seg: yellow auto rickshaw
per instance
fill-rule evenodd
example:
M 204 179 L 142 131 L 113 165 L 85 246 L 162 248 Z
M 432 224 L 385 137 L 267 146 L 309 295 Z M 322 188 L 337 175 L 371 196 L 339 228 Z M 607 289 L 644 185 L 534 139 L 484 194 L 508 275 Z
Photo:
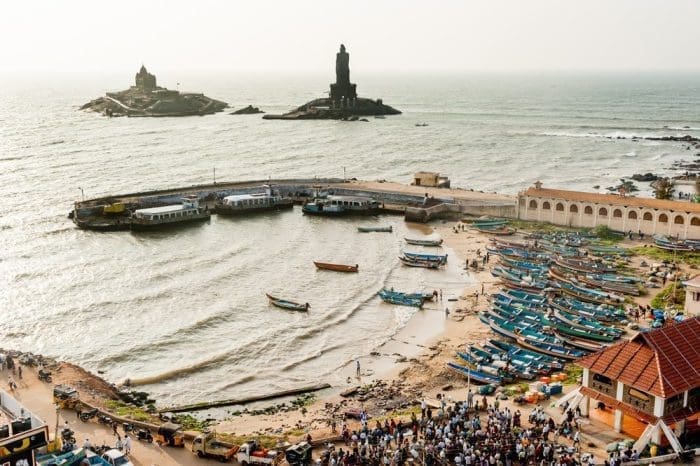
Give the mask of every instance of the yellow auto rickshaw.
M 79 397 L 79 393 L 73 388 L 67 385 L 56 385 L 53 390 L 53 402 L 57 405 L 62 409 L 74 409 L 78 406 L 80 402 Z
M 184 433 L 182 432 L 181 425 L 170 422 L 166 422 L 160 426 L 154 439 L 159 445 L 166 445 L 174 447 L 184 447 Z

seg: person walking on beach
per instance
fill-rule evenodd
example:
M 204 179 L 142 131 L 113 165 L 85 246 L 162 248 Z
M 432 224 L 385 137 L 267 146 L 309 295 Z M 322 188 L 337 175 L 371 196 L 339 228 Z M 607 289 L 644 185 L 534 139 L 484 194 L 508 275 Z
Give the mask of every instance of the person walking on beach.
M 450 315 L 449 309 L 447 306 L 445 309 L 445 317 L 448 318 L 449 318 L 449 313 Z
M 359 377 L 361 376 L 361 368 L 359 358 L 357 358 L 356 361 L 356 376 Z
M 484 295 L 484 285 L 482 282 L 481 287 L 481 294 Z
M 443 297 L 443 291 L 441 288 L 439 291 L 439 300 L 442 301 Z
M 124 447 L 124 454 L 128 456 L 131 452 L 132 441 L 129 435 L 127 435 L 125 436 Z
M 22 367 L 20 366 L 18 366 L 18 379 L 21 380 L 22 380 Z

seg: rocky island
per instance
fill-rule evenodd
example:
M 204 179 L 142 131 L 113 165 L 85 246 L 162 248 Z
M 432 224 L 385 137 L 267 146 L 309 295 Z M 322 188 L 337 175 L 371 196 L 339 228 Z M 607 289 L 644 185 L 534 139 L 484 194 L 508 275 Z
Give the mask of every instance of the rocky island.
M 157 86 L 155 75 L 148 72 L 144 65 L 135 76 L 135 85 L 126 90 L 115 92 L 108 92 L 103 96 L 84 104 L 80 109 L 102 113 L 107 116 L 160 117 L 202 115 L 211 114 L 222 111 L 228 107 L 228 103 L 213 99 L 199 93 L 182 93 Z
M 232 115 L 246 115 L 253 114 L 266 113 L 257 107 L 253 107 L 252 105 L 247 105 L 249 106 L 234 111 L 229 114 Z
M 342 43 L 336 57 L 336 82 L 330 85 L 329 97 L 315 99 L 287 113 L 280 115 L 264 115 L 263 119 L 279 119 L 290 120 L 313 119 L 333 119 L 356 120 L 358 116 L 385 115 L 392 115 L 401 114 L 399 110 L 384 104 L 381 99 L 371 99 L 358 97 L 355 84 L 350 82 L 349 55 L 346 51 L 345 47 Z

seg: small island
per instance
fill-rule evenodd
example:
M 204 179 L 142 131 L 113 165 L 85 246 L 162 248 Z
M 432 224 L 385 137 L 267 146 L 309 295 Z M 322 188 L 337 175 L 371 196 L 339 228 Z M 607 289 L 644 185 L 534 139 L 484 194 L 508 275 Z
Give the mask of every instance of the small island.
M 159 117 L 205 115 L 222 111 L 228 107 L 228 103 L 210 98 L 200 93 L 182 93 L 157 86 L 155 75 L 148 72 L 144 65 L 135 76 L 135 85 L 126 90 L 115 92 L 108 92 L 103 96 L 84 104 L 80 109 L 102 113 L 104 116 Z
M 246 115 L 255 114 L 266 113 L 257 107 L 253 107 L 252 105 L 247 105 L 249 106 L 234 111 L 229 114 L 232 115 Z
M 402 113 L 398 110 L 385 104 L 381 99 L 370 99 L 357 96 L 356 84 L 350 82 L 349 55 L 346 51 L 345 47 L 342 43 L 336 57 L 336 82 L 330 85 L 329 97 L 315 99 L 287 113 L 280 115 L 264 115 L 264 119 L 298 120 L 309 119 L 336 119 L 357 121 L 359 116 L 395 115 Z

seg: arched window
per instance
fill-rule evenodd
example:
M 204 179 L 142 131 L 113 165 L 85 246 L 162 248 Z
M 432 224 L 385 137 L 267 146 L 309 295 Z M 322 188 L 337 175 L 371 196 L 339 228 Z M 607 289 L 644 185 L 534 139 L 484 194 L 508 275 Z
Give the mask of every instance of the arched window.
M 628 218 L 631 219 L 637 219 L 638 217 L 636 211 L 632 211 L 634 210 L 628 212 Z
M 546 201 L 544 203 L 543 201 L 542 208 L 544 210 L 550 210 L 551 208 L 550 203 Z
M 607 217 L 608 213 L 607 209 L 603 207 L 602 206 L 599 210 L 598 215 L 602 217 Z
M 683 216 L 680 215 L 676 215 L 674 219 L 674 224 L 678 224 L 682 225 L 684 224 L 684 220 Z
M 616 218 L 621 218 L 622 216 L 622 211 L 619 209 L 615 209 L 613 212 L 613 217 Z
M 668 217 L 667 215 L 662 213 L 662 214 L 659 215 L 658 220 L 659 223 L 668 223 Z
M 645 212 L 643 215 L 643 220 L 648 221 L 652 221 L 653 219 L 653 217 L 651 213 L 649 212 Z
M 564 205 L 561 203 L 557 203 L 556 206 L 556 210 L 559 211 L 564 211 Z
M 529 204 L 529 208 L 533 209 L 537 209 L 538 205 L 536 200 L 530 200 Z
M 692 217 L 691 220 L 691 226 L 700 226 L 700 218 L 696 217 Z
M 584 213 L 588 215 L 592 215 L 593 213 L 593 208 L 590 206 L 586 206 L 584 209 Z
M 571 205 L 570 206 L 569 211 L 572 213 L 578 213 L 578 209 L 577 205 L 573 204 Z

